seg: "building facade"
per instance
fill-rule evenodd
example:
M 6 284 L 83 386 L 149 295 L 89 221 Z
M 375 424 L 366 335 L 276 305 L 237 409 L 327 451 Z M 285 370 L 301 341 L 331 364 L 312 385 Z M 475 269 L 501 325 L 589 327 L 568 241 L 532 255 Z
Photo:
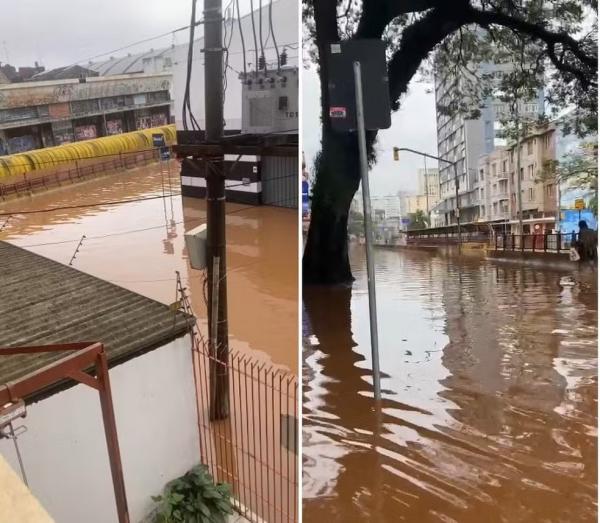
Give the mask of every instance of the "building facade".
M 478 164 L 478 176 L 475 188 L 479 204 L 479 221 L 509 224 L 516 233 L 519 215 L 518 198 L 518 175 L 521 183 L 522 217 L 525 233 L 550 229 L 554 227 L 557 210 L 557 181 L 552 172 L 551 166 L 556 157 L 555 139 L 556 127 L 550 126 L 535 130 L 522 140 L 519 153 L 514 142 L 505 147 L 500 147 L 487 154 L 480 157 Z M 517 155 L 520 154 L 520 172 L 517 173 Z
M 458 182 L 460 217 L 462 223 L 474 222 L 480 218 L 481 203 L 478 165 L 480 156 L 493 152 L 494 148 L 506 144 L 501 137 L 502 126 L 500 122 L 501 116 L 506 113 L 506 107 L 500 100 L 490 97 L 485 100 L 479 118 L 471 119 L 459 113 L 449 117 L 438 108 L 457 101 L 452 98 L 455 94 L 452 87 L 456 78 L 436 72 L 435 79 L 435 91 L 437 111 L 437 123 L 438 155 L 446 161 L 439 162 L 440 190 L 440 203 L 433 208 L 437 214 L 444 217 L 444 225 L 456 224 L 456 211 L 457 207 L 455 183 L 455 163 Z M 536 99 L 521 103 L 520 110 L 523 118 L 534 117 L 543 111 L 543 91 L 540 90 Z M 494 64 L 486 63 L 477 65 L 479 74 L 499 79 L 512 68 L 512 64 Z
M 165 125 L 171 121 L 170 98 L 171 75 L 166 73 L 87 78 L 5 84 L 0 85 L 0 156 L 67 143 Z

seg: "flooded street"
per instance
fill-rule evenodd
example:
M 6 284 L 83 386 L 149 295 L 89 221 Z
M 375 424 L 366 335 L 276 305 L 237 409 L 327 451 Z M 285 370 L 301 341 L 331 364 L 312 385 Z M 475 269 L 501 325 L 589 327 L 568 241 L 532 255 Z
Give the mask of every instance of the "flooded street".
M 377 298 L 383 399 L 381 411 L 373 409 L 366 273 L 362 246 L 350 246 L 355 281 L 352 288 L 304 288 L 303 453 L 303 516 L 305 521 L 354 522 L 437 522 L 478 523 L 591 522 L 597 520 L 597 286 L 593 274 L 576 275 L 580 282 L 572 288 L 558 285 L 563 273 L 515 265 L 489 263 L 478 257 L 458 259 L 433 252 L 376 250 Z
M 297 417 L 298 297 L 297 211 L 290 209 L 241 205 L 228 203 L 226 211 L 228 302 L 230 344 L 229 373 L 229 415 L 224 421 L 209 420 L 210 362 L 204 347 L 193 352 L 193 367 L 188 370 L 195 377 L 200 441 L 199 458 L 208 465 L 215 480 L 229 483 L 244 508 L 272 521 L 294 521 L 296 493 L 296 452 L 286 447 L 288 436 L 281 430 L 288 418 Z M 176 303 L 176 270 L 180 274 L 201 331 L 207 336 L 207 314 L 203 290 L 204 272 L 189 268 L 184 232 L 206 222 L 205 200 L 182 198 L 179 193 L 178 163 L 172 162 L 169 172 L 157 165 L 116 174 L 1 204 L 0 238 L 113 283 L 167 304 Z
M 190 289 L 193 308 L 202 323 L 206 323 L 206 309 L 202 295 L 201 272 L 189 268 L 183 232 L 205 222 L 205 201 L 193 198 L 180 198 L 178 164 L 172 161 L 168 172 L 155 165 L 115 174 L 37 194 L 32 197 L 0 202 L 0 213 L 29 212 L 10 216 L 5 226 L 6 216 L 0 217 L 0 238 L 65 264 L 69 263 L 82 236 L 86 236 L 72 264 L 78 269 L 170 305 L 176 300 L 176 271 L 180 271 L 183 282 Z M 227 238 L 230 346 L 241 351 L 251 351 L 258 357 L 297 373 L 297 213 L 290 209 L 227 204 Z M 72 208 L 100 202 L 113 202 L 125 199 L 134 201 L 125 204 Z M 67 209 L 41 213 L 31 211 L 59 207 L 72 207 Z M 163 193 L 173 197 L 162 198 Z

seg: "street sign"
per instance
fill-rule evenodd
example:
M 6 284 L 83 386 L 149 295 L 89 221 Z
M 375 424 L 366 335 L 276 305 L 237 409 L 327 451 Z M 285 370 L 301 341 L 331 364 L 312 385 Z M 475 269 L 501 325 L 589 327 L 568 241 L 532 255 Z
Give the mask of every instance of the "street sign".
M 161 133 L 154 133 L 156 134 L 152 134 L 153 146 L 156 147 L 165 147 L 166 144 L 165 141 L 164 135 Z
M 344 132 L 357 130 L 356 100 L 353 62 L 359 62 L 361 69 L 365 129 L 370 130 L 385 129 L 391 126 L 391 110 L 389 94 L 389 86 L 384 42 L 378 39 L 360 39 L 333 43 L 328 46 L 328 54 L 327 58 L 329 67 L 328 89 L 329 93 L 329 117 L 334 130 Z
M 575 209 L 580 210 L 585 209 L 585 203 L 584 199 L 576 199 L 575 202 L 574 207 L 575 205 Z

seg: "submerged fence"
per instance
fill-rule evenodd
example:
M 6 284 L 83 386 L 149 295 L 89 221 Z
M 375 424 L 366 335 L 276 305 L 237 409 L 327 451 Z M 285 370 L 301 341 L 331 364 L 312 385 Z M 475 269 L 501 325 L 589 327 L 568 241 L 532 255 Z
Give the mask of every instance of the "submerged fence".
M 197 379 L 201 455 L 216 481 L 230 483 L 236 509 L 252 522 L 293 523 L 297 521 L 298 488 L 297 479 L 297 382 L 296 377 L 273 368 L 270 364 L 258 361 L 250 356 L 230 351 L 227 362 L 220 361 L 208 353 L 203 344 L 197 344 Z M 229 415 L 227 419 L 211 421 L 209 417 L 211 390 L 211 366 L 216 366 L 216 373 L 227 372 L 229 380 Z
M 201 460 L 209 469 L 215 481 L 228 483 L 231 487 L 234 505 L 238 512 L 253 523 L 297 523 L 298 519 L 298 386 L 297 377 L 253 356 L 230 349 L 226 361 L 214 356 L 197 326 L 192 331 L 192 350 L 196 391 Z M 223 419 L 211 420 L 211 402 L 214 398 L 214 375 L 227 375 L 228 391 L 228 415 Z M 192 314 L 190 302 L 178 276 L 178 291 L 183 311 Z

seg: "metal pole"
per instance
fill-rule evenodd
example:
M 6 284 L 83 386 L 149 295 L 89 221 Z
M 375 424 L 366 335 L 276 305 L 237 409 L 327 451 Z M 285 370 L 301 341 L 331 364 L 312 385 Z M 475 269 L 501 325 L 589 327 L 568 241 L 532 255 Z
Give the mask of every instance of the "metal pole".
M 375 401 L 380 401 L 381 397 L 378 340 L 375 278 L 372 241 L 371 206 L 368 176 L 368 165 L 366 143 L 366 137 L 364 119 L 362 86 L 360 62 L 356 61 L 354 65 L 354 72 L 356 103 L 357 125 L 357 134 L 359 146 L 364 216 L 365 241 L 366 251 L 368 283 L 370 326 L 374 395 Z
M 216 357 L 221 370 L 216 381 L 216 396 L 217 400 L 214 411 L 215 419 L 223 419 L 228 416 L 229 392 L 227 371 L 228 355 L 227 295 L 225 239 L 225 190 L 224 157 L 222 153 L 206 160 L 207 204 L 207 228 L 208 276 L 209 282 L 213 282 L 214 258 L 218 257 L 219 261 L 218 311 L 216 333 L 210 332 L 211 339 L 216 338 Z M 205 40 L 205 136 L 208 143 L 220 143 L 223 136 L 224 121 L 223 116 L 223 74 L 222 0 L 204 0 Z M 212 308 L 212 285 L 209 285 L 208 305 Z M 209 318 L 213 314 L 209 309 Z
M 425 177 L 425 185 L 426 205 L 426 209 L 427 215 L 429 218 L 429 204 L 428 183 L 428 176 L 427 169 L 426 158 L 427 157 L 423 156 L 424 161 Z
M 521 187 L 521 165 L 520 150 L 521 146 L 519 113 L 518 100 L 516 106 L 516 120 L 515 118 L 516 126 L 516 148 L 517 160 L 516 164 L 517 190 L 517 199 L 518 229 L 518 233 L 523 240 L 523 219 L 522 217 L 523 213 Z
M 462 242 L 461 239 L 460 213 L 459 188 L 459 183 L 457 165 L 455 161 L 453 164 L 454 169 L 455 187 L 456 204 L 455 213 L 457 222 L 457 226 L 458 246 L 460 250 Z
M 95 365 L 96 375 L 99 386 L 99 391 L 102 415 L 113 484 L 117 507 L 119 523 L 129 523 L 130 521 L 124 481 L 114 410 L 112 398 L 106 353 L 102 350 L 97 356 Z

